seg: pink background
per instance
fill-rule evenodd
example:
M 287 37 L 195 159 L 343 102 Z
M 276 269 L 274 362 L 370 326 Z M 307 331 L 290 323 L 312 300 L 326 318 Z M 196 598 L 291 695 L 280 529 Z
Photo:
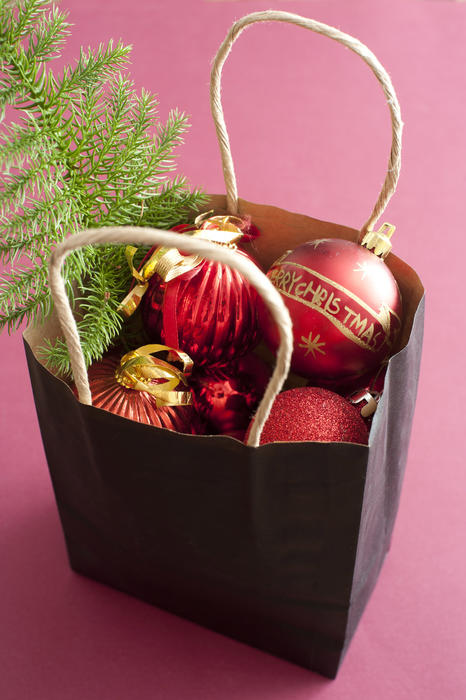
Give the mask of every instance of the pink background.
M 193 182 L 211 192 L 223 192 L 220 162 L 208 104 L 209 63 L 232 21 L 243 14 L 272 6 L 323 20 L 357 36 L 371 47 L 390 72 L 399 97 L 406 126 L 401 181 L 385 218 L 397 224 L 394 251 L 417 269 L 428 291 L 425 349 L 408 466 L 391 552 L 339 675 L 334 682 L 216 634 L 74 574 L 69 568 L 36 419 L 20 334 L 0 336 L 2 371 L 0 410 L 0 697 L 4 700 L 43 698 L 49 700 L 164 699 L 267 700 L 438 698 L 466 698 L 465 491 L 463 402 L 465 398 L 463 289 L 466 246 L 464 201 L 466 193 L 466 5 L 452 0 L 350 0 L 264 1 L 115 0 L 103 4 L 88 0 L 63 0 L 76 27 L 66 50 L 67 61 L 77 56 L 78 47 L 120 37 L 134 45 L 132 74 L 137 84 L 159 93 L 162 117 L 175 105 L 191 114 L 192 128 L 180 155 L 181 168 Z M 389 149 L 389 118 L 383 96 L 369 70 L 356 56 L 329 40 L 286 25 L 254 26 L 241 37 L 225 70 L 224 100 L 241 196 L 356 227 L 364 222 L 380 188 Z

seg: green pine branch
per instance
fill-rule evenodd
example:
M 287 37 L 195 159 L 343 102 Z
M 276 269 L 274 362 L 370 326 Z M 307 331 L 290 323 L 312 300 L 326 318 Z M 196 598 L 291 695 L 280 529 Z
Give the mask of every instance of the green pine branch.
M 188 125 L 186 116 L 173 109 L 165 124 L 158 119 L 156 97 L 145 91 L 137 93 L 131 80 L 124 72 L 129 60 L 130 48 L 119 42 L 99 46 L 96 50 L 82 49 L 75 65 L 66 67 L 58 76 L 51 67 L 71 31 L 67 16 L 48 0 L 27 0 L 17 3 L 0 0 L 0 116 L 11 106 L 19 117 L 0 129 L 0 260 L 12 267 L 0 279 L 0 326 L 12 330 L 25 321 L 33 323 L 52 312 L 52 304 L 47 284 L 46 264 L 53 248 L 68 235 L 89 227 L 109 225 L 138 225 L 168 228 L 189 218 L 206 200 L 199 190 L 190 191 L 185 177 L 175 174 L 175 148 L 182 144 Z M 132 280 L 124 256 L 124 246 L 100 246 L 73 252 L 66 261 L 64 273 L 68 294 L 73 307 L 80 312 L 79 326 L 86 363 L 97 360 L 124 330 L 123 321 L 117 309 Z M 44 351 L 48 364 L 63 373 L 69 372 L 68 352 L 60 340 L 53 345 L 49 343 Z
M 109 347 L 121 331 L 123 324 L 123 316 L 117 311 L 119 302 L 128 291 L 126 274 L 120 274 L 126 265 L 123 247 L 103 246 L 102 255 L 96 256 L 96 261 L 88 277 L 85 285 L 81 287 L 82 296 L 76 299 L 82 319 L 77 323 L 83 349 L 84 356 L 87 366 L 102 357 L 102 346 Z M 46 345 L 49 362 L 62 374 L 66 375 L 69 371 L 69 364 L 67 347 L 63 340 L 57 340 L 53 346 L 50 342 Z M 101 261 L 105 256 L 105 266 Z M 108 291 L 112 288 L 113 294 Z
M 47 149 L 47 141 L 43 139 L 39 130 L 32 129 L 30 124 L 26 123 L 15 123 L 3 128 L 3 132 L 0 137 L 0 163 L 2 163 L 5 173 L 9 172 L 12 167 L 21 168 L 25 162 L 37 159 Z
M 60 55 L 60 50 L 66 42 L 66 38 L 70 35 L 70 25 L 67 21 L 66 13 L 60 12 L 56 6 L 52 5 L 46 17 L 43 14 L 39 13 L 36 19 L 36 23 L 33 29 L 29 34 L 26 52 L 29 57 L 38 61 L 47 62 Z M 47 7 L 48 3 L 44 6 Z

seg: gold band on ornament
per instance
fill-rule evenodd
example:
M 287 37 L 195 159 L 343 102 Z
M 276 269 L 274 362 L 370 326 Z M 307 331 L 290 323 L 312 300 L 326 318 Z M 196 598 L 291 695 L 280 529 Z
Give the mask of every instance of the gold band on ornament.
M 290 265 L 302 269 L 343 292 L 364 308 L 380 323 L 379 313 L 373 309 L 365 302 L 356 295 L 338 283 L 317 272 L 298 263 L 291 261 L 286 261 L 286 265 Z M 387 310 L 401 323 L 400 317 L 387 305 Z
M 344 293 L 347 297 L 351 299 L 374 318 L 376 322 L 381 325 L 384 332 L 384 340 L 379 346 L 375 345 L 373 347 L 359 337 L 339 319 L 335 315 L 328 312 L 325 307 L 295 295 L 288 291 L 271 277 L 271 281 L 281 294 L 318 312 L 326 318 L 346 337 L 359 346 L 371 352 L 378 352 L 385 343 L 390 348 L 398 331 L 397 329 L 393 334 L 393 340 L 390 336 L 391 325 L 390 318 L 390 313 L 401 323 L 398 315 L 386 304 L 378 313 L 361 299 L 338 283 L 315 271 L 301 264 L 290 261 L 285 261 L 285 266 L 292 266 L 307 272 L 311 277 L 310 281 L 312 284 L 312 276 L 325 283 L 330 287 Z M 344 307 L 355 316 L 360 317 L 359 313 Z M 321 288 L 326 292 L 328 297 L 334 292 L 324 288 Z M 370 339 L 375 339 L 378 335 L 372 335 Z M 363 333 L 367 333 L 366 325 Z M 306 284 L 306 282 L 301 282 L 301 284 Z M 271 271 L 275 268 L 272 266 Z
M 177 389 L 180 383 L 187 387 L 187 377 L 191 372 L 193 365 L 191 358 L 184 352 L 159 344 L 150 344 L 129 352 L 124 355 L 115 371 L 115 379 L 123 386 L 130 389 L 149 393 L 155 398 L 157 407 L 191 405 L 192 401 L 192 395 L 189 389 Z M 183 370 L 179 370 L 168 362 L 152 356 L 159 352 L 169 352 L 169 358 L 183 362 Z M 154 383 L 155 379 L 160 383 Z
M 279 289 L 280 293 L 317 311 L 330 321 L 343 334 L 349 339 L 361 347 L 372 352 L 376 352 L 378 348 L 372 348 L 366 343 L 356 336 L 351 330 L 346 328 L 343 323 L 320 307 L 312 303 L 298 298 L 286 292 L 282 289 Z

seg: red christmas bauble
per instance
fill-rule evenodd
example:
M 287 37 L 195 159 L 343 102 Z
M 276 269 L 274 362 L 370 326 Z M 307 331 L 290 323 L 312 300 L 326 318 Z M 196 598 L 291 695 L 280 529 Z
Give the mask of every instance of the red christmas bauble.
M 274 403 L 261 435 L 260 444 L 276 442 L 312 441 L 327 442 L 351 442 L 363 444 L 367 444 L 368 438 L 368 430 L 358 410 L 341 396 L 326 389 L 315 387 L 304 387 L 284 391 L 277 396 Z
M 190 383 L 193 391 L 194 405 L 199 414 L 205 422 L 207 433 L 230 435 L 238 439 L 242 440 L 254 412 L 264 392 L 270 377 L 271 372 L 268 366 L 260 358 L 253 354 L 249 354 L 234 361 L 227 365 L 208 368 L 193 372 Z
M 282 295 L 292 317 L 294 337 L 292 371 L 309 378 L 316 384 L 333 387 L 357 384 L 359 377 L 376 368 L 390 355 L 401 324 L 401 296 L 395 279 L 386 264 L 371 251 L 359 244 L 342 239 L 320 239 L 306 243 L 287 253 L 274 263 L 267 275 Z M 261 323 L 266 341 L 275 349 L 278 343 L 277 331 L 267 312 L 263 310 Z
M 193 269 L 165 282 L 157 273 L 152 276 L 141 303 L 142 320 L 149 337 L 162 340 L 165 344 L 182 350 L 192 357 L 196 365 L 224 363 L 248 352 L 258 343 L 258 326 L 257 313 L 258 299 L 256 291 L 239 272 L 217 262 L 204 260 Z M 236 254 L 248 257 L 245 252 L 238 250 Z
M 154 426 L 183 433 L 196 434 L 199 430 L 199 422 L 193 405 L 167 406 L 158 407 L 155 397 L 149 393 L 125 387 L 117 381 L 115 374 L 120 364 L 120 356 L 114 353 L 109 353 L 102 360 L 91 365 L 88 371 L 88 377 L 91 391 L 93 406 L 116 414 L 128 419 Z

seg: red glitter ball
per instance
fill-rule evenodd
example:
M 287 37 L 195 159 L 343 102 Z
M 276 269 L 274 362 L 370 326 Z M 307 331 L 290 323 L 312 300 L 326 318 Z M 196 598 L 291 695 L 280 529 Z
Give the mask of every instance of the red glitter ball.
M 315 441 L 326 442 L 351 442 L 363 444 L 368 444 L 368 430 L 357 408 L 341 396 L 323 388 L 309 387 L 290 389 L 279 394 L 274 403 L 261 435 L 260 444 L 272 442 Z

